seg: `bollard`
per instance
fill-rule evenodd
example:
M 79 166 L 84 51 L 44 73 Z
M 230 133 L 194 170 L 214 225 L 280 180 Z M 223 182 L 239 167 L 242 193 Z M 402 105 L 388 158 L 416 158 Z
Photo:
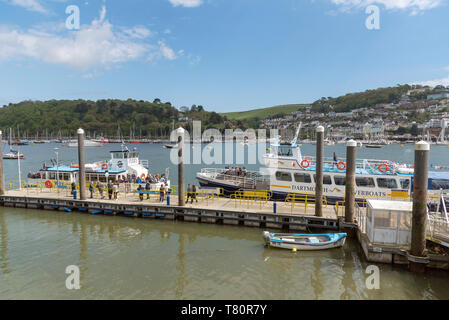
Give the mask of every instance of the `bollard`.
M 79 169 L 78 173 L 79 177 L 80 199 L 81 200 L 86 200 L 86 188 L 85 167 L 85 160 L 84 147 L 85 133 L 83 129 L 79 128 L 77 131 L 78 137 L 78 155 Z
M 183 206 L 185 205 L 184 182 L 184 148 L 185 130 L 181 127 L 177 129 L 178 139 L 178 205 L 182 207 Z
M 316 175 L 315 198 L 315 216 L 319 217 L 323 217 L 322 209 L 323 187 L 323 179 L 324 145 L 324 126 L 318 126 L 316 130 Z
M 356 150 L 357 144 L 355 140 L 350 140 L 347 142 L 346 161 L 346 176 L 345 199 L 345 223 L 353 223 L 354 221 L 355 192 L 356 180 Z
M 421 141 L 415 144 L 414 176 L 413 181 L 413 205 L 412 218 L 411 241 L 411 250 L 408 258 L 410 262 L 410 270 L 413 272 L 417 272 L 421 273 L 425 271 L 425 266 L 427 261 L 426 242 L 427 207 L 428 175 L 430 146 L 426 141 Z
M 2 148 L 3 144 L 2 137 L 2 131 L 0 131 L 0 195 L 4 195 L 5 193 L 5 185 L 3 167 L 3 152 Z
M 273 202 L 273 213 L 277 213 L 277 206 L 276 202 Z

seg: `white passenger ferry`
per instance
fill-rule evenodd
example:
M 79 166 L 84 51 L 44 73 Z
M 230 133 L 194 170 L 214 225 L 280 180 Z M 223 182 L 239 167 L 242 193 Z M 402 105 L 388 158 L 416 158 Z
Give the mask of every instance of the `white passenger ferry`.
M 196 176 L 201 186 L 216 187 L 222 187 L 225 194 L 229 195 L 240 189 L 261 189 L 271 191 L 273 200 L 284 200 L 289 194 L 304 195 L 315 195 L 316 163 L 315 158 L 308 156 L 303 157 L 299 146 L 296 142 L 296 138 L 290 143 L 281 143 L 279 136 L 270 148 L 270 153 L 263 156 L 267 173 L 263 175 L 258 172 L 248 172 L 237 169 L 202 169 Z M 413 174 L 414 170 L 411 165 L 400 164 L 387 160 L 362 159 L 356 161 L 356 200 L 360 201 L 367 198 L 378 199 L 389 198 L 393 195 L 405 198 L 410 197 L 413 189 Z M 343 200 L 345 196 L 346 172 L 346 163 L 341 159 L 324 159 L 323 182 L 323 194 L 326 198 L 328 203 L 333 203 Z M 449 172 L 429 172 L 429 197 L 431 201 L 438 201 L 440 194 L 449 192 Z
M 118 151 L 111 151 L 111 159 L 108 161 L 101 161 L 90 163 L 85 165 L 86 181 L 95 182 L 105 182 L 109 181 L 116 182 L 130 182 L 134 178 L 143 182 L 149 174 L 148 165 L 148 160 L 140 160 L 138 150 L 129 151 L 126 146 L 122 146 L 122 150 Z M 28 183 L 31 184 L 38 182 L 43 183 L 48 187 L 55 185 L 59 181 L 60 184 L 69 184 L 78 182 L 79 166 L 76 164 L 70 164 L 62 165 L 61 163 L 57 164 L 53 161 L 52 166 L 47 167 L 45 163 L 42 169 L 37 172 L 28 174 Z M 170 188 L 170 180 L 168 180 L 168 172 L 166 171 L 164 180 L 152 183 L 151 189 L 159 189 L 161 184 L 166 182 Z

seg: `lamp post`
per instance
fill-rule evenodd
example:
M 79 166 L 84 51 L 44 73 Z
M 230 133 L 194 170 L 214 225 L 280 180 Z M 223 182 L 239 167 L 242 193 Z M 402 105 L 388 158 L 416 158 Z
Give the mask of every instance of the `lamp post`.
M 23 190 L 21 188 L 21 175 L 20 160 L 20 151 L 18 147 L 17 151 L 18 167 L 18 172 L 19 186 L 19 190 Z
M 56 151 L 60 149 L 56 147 L 53 149 L 55 150 L 56 158 L 57 175 L 57 186 L 59 186 L 59 166 L 58 151 Z

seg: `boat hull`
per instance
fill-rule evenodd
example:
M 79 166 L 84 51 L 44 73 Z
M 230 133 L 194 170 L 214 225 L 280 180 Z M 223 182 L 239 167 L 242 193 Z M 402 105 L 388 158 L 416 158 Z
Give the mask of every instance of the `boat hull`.
M 324 250 L 342 247 L 345 242 L 347 234 L 345 233 L 321 234 L 285 234 L 269 233 L 268 231 L 264 231 L 263 235 L 266 245 L 272 247 L 292 250 L 293 249 L 304 251 Z

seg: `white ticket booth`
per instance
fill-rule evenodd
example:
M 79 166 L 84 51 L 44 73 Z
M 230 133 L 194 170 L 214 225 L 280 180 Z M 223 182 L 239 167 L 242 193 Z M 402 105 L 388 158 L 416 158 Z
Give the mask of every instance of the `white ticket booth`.
M 371 243 L 402 245 L 410 245 L 411 241 L 412 210 L 413 202 L 405 201 L 377 200 L 373 200 L 367 200 L 366 213 L 366 227 L 365 231 Z

